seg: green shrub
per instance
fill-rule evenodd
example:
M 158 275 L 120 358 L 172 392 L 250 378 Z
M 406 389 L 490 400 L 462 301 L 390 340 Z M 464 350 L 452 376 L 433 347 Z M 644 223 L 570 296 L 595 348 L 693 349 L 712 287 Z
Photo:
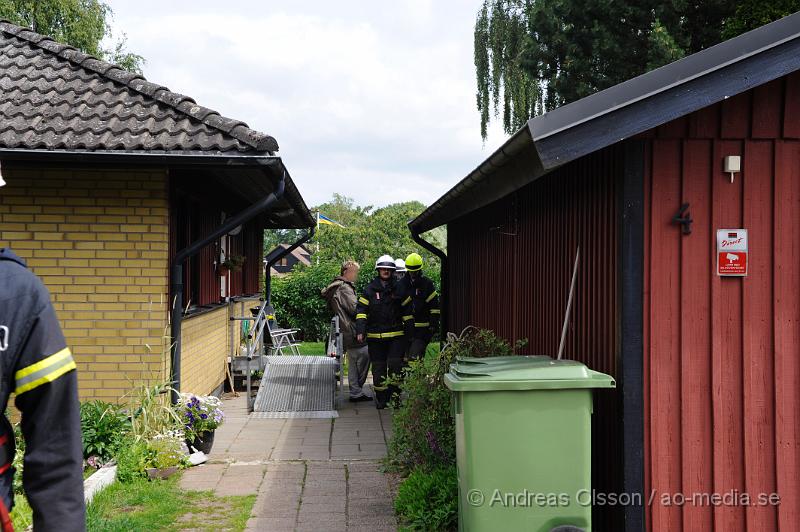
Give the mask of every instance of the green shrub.
M 153 453 L 145 441 L 136 441 L 132 439 L 128 439 L 117 455 L 117 481 L 124 483 L 129 483 L 141 478 L 147 478 L 146 470 L 151 462 Z
M 400 484 L 394 506 L 403 526 L 409 530 L 430 531 L 447 531 L 456 529 L 458 516 L 458 489 L 457 472 L 455 466 L 449 466 L 434 469 L 429 472 L 422 469 L 416 469 Z
M 83 449 L 84 459 L 94 455 L 99 457 L 104 462 L 112 459 L 120 447 L 124 437 L 131 428 L 126 414 L 120 412 L 116 406 L 106 402 L 96 400 L 82 403 L 80 409 Z
M 149 440 L 137 440 L 132 437 L 126 438 L 124 445 L 118 453 L 117 458 L 117 478 L 120 482 L 127 483 L 143 478 L 148 478 L 147 469 L 151 468 L 164 469 L 175 466 L 181 467 L 187 464 L 187 458 L 182 447 L 182 437 L 174 433 L 164 434 Z
M 323 262 L 305 267 L 297 267 L 290 273 L 284 277 L 272 279 L 272 290 L 271 301 L 275 309 L 277 320 L 280 326 L 299 329 L 302 339 L 306 341 L 316 341 L 327 338 L 329 324 L 332 317 L 321 294 L 321 290 L 327 286 L 339 272 L 339 266 L 330 262 Z
M 514 351 L 510 345 L 491 331 L 468 327 L 458 336 L 450 334 L 447 343 L 440 353 L 430 350 L 423 360 L 411 362 L 404 374 L 402 386 L 407 398 L 395 409 L 393 420 L 394 430 L 389 444 L 388 461 L 391 469 L 405 473 L 419 467 L 430 470 L 455 464 L 455 432 L 451 406 L 451 393 L 444 384 L 443 377 L 457 356 L 470 356 L 481 357 L 514 355 Z

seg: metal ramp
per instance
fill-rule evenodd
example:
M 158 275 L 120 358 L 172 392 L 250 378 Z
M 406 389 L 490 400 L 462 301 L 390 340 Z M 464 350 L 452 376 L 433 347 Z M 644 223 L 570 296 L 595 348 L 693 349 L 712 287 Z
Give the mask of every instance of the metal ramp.
M 283 356 L 267 356 L 263 376 L 253 406 L 252 418 L 331 418 L 338 417 L 336 410 L 337 377 L 338 361 L 334 358 L 323 356 L 307 356 L 285 355 Z

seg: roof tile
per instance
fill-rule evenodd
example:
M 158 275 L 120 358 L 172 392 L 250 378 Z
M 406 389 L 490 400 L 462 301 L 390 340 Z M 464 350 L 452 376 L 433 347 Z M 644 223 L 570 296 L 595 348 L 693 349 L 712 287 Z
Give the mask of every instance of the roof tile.
M 129 72 L 46 37 L 5 21 L 0 21 L 0 148 L 39 149 L 148 150 L 266 153 L 277 151 L 278 145 L 272 137 L 250 129 L 244 122 L 223 117 L 217 112 L 197 104 L 192 98 L 146 80 L 140 75 Z

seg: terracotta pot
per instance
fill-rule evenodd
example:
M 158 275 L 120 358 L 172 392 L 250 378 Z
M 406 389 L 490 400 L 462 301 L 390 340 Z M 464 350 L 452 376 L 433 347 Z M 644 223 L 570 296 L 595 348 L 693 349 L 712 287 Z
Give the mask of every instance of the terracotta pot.
M 174 474 L 178 471 L 178 466 L 174 466 L 160 469 L 158 468 L 147 468 L 146 471 L 150 480 L 160 479 L 164 479 L 168 478 Z
M 206 454 L 210 454 L 213 444 L 215 431 L 205 431 L 201 433 L 193 441 L 187 440 L 186 441 L 191 453 L 192 447 L 199 451 L 201 451 Z

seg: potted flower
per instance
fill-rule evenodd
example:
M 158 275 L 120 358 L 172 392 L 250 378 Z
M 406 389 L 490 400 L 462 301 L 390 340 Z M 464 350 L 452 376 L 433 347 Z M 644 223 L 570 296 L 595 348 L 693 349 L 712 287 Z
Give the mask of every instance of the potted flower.
M 240 255 L 230 255 L 221 263 L 221 267 L 223 272 L 228 271 L 240 271 L 245 261 L 245 257 Z
M 181 394 L 180 415 L 184 423 L 186 442 L 190 449 L 194 448 L 205 453 L 209 454 L 213 445 L 215 429 L 221 425 L 224 419 L 224 414 L 221 408 L 221 401 L 215 396 L 199 396 L 192 394 Z
M 181 447 L 181 438 L 180 434 L 170 433 L 169 434 L 159 435 L 155 437 L 147 443 L 147 447 L 146 470 L 149 480 L 168 478 L 180 469 L 179 468 L 185 464 L 186 458 Z

